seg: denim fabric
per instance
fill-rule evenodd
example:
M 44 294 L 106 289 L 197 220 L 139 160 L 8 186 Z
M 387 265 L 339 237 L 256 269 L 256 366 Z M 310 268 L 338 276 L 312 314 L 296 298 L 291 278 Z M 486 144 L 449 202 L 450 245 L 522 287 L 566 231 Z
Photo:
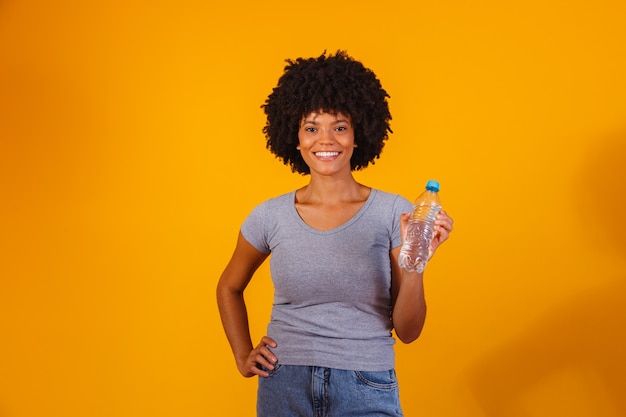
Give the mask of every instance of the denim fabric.
M 372 372 L 343 370 L 339 369 L 307 366 L 282 365 L 278 364 L 267 379 L 260 377 L 258 382 L 257 417 L 376 417 L 403 416 L 400 404 L 398 384 L 394 370 Z

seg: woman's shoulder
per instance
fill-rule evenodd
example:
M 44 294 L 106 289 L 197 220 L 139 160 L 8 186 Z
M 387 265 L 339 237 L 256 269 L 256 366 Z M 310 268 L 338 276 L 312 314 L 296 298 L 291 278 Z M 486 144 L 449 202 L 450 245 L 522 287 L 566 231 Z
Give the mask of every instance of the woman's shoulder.
M 290 218 L 289 213 L 293 204 L 289 204 L 290 198 L 293 202 L 293 191 L 274 197 L 272 197 L 261 202 L 254 206 L 247 216 L 242 227 L 243 230 L 247 230 L 252 227 L 271 227 L 281 222 L 283 219 Z
M 269 198 L 258 205 L 263 205 L 269 207 L 281 207 L 293 205 L 294 199 L 295 190 L 276 196 Z
M 257 213 L 261 212 L 267 214 L 275 214 L 282 211 L 287 210 L 293 206 L 294 196 L 295 191 L 291 191 L 277 196 L 275 196 L 267 199 L 259 203 L 254 207 L 252 211 Z
M 385 191 L 378 189 L 372 188 L 372 193 L 374 194 L 375 200 L 384 205 L 412 206 L 412 203 L 408 199 L 401 195 L 396 193 Z

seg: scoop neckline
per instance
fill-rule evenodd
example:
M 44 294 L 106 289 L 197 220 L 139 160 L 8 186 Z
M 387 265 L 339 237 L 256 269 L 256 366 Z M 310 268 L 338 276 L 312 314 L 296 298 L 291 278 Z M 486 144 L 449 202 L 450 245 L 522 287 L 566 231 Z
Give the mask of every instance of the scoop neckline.
M 354 216 L 342 224 L 332 229 L 326 230 L 321 230 L 314 228 L 304 221 L 296 209 L 295 195 L 297 190 L 293 190 L 290 194 L 291 208 L 291 215 L 295 217 L 299 225 L 305 229 L 315 234 L 322 235 L 337 233 L 349 227 L 357 221 L 359 220 L 372 203 L 374 198 L 377 193 L 376 189 L 370 187 L 370 193 L 367 199 Z

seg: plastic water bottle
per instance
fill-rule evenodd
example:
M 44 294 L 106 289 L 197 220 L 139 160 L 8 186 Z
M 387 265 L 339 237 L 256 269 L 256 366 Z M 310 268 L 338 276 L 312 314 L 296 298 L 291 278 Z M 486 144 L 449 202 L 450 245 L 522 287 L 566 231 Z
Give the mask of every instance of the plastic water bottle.
M 429 247 L 434 235 L 434 222 L 437 215 L 441 208 L 441 204 L 438 193 L 439 189 L 439 182 L 431 180 L 426 183 L 426 190 L 416 198 L 403 245 L 398 260 L 399 266 L 410 272 L 415 271 L 419 273 L 423 272 L 428 261 L 429 253 Z

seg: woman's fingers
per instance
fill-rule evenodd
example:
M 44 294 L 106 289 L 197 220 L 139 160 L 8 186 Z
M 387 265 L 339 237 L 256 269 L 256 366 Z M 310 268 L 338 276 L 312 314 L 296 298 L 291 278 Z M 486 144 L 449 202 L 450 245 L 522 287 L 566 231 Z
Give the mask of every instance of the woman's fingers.
M 242 373 L 245 376 L 250 376 L 257 375 L 263 377 L 268 377 L 269 373 L 265 369 L 273 370 L 278 359 L 268 347 L 268 346 L 273 348 L 277 347 L 277 343 L 271 338 L 264 336 L 259 344 L 249 353 L 245 368 Z

